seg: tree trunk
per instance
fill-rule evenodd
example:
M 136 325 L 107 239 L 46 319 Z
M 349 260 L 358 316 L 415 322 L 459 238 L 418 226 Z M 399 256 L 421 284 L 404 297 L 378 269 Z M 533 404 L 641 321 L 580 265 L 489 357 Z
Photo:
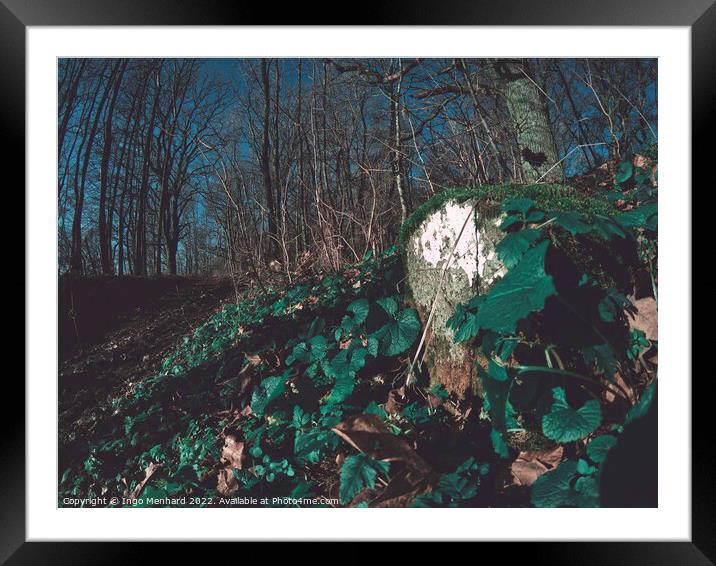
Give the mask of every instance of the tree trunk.
M 547 182 L 559 182 L 565 180 L 561 164 L 557 165 L 559 158 L 552 130 L 550 125 L 544 96 L 530 75 L 530 69 L 526 61 L 515 59 L 497 59 L 492 61 L 491 70 L 497 87 L 504 96 L 512 122 L 519 150 L 519 164 L 525 181 L 534 182 L 539 180 Z
M 269 137 L 271 124 L 270 123 L 270 80 L 268 67 L 266 59 L 261 59 L 261 73 L 263 85 L 264 102 L 262 127 L 263 131 L 261 157 L 261 166 L 268 212 L 269 259 L 275 259 L 278 255 L 276 212 L 270 167 L 270 144 Z
M 99 201 L 98 234 L 100 253 L 100 266 L 103 274 L 111 274 L 113 270 L 110 251 L 111 241 L 111 220 L 108 232 L 106 211 L 107 203 L 107 191 L 110 180 L 109 175 L 109 165 L 112 149 L 112 126 L 114 111 L 124 71 L 128 60 L 118 62 L 111 75 L 110 82 L 114 81 L 111 97 L 105 118 L 103 147 L 100 168 L 100 190 Z

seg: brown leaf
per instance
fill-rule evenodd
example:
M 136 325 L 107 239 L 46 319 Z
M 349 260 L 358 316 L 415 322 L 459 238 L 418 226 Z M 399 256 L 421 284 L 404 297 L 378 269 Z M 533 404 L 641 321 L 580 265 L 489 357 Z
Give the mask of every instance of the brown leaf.
M 154 462 L 150 462 L 150 463 L 145 470 L 145 477 L 134 489 L 132 493 L 131 499 L 136 500 L 139 496 L 147 483 L 158 469 L 161 467 L 161 464 L 155 464 Z
M 389 391 L 388 398 L 384 406 L 385 411 L 390 414 L 399 413 L 402 409 L 405 404 L 402 400 L 404 396 L 404 392 L 403 387 L 399 389 L 394 389 Z
M 632 164 L 634 167 L 643 168 L 647 166 L 649 162 L 648 158 L 640 154 L 635 154 L 632 161 Z
M 546 472 L 556 467 L 561 461 L 563 454 L 563 447 L 559 446 L 551 450 L 537 451 L 526 451 L 520 452 L 517 458 L 511 465 L 511 471 L 516 485 L 529 486 L 533 484 L 536 479 Z
M 230 468 L 225 468 L 220 471 L 217 480 L 217 490 L 222 496 L 229 497 L 237 491 L 239 486 L 237 479 L 234 477 L 233 472 Z
M 242 469 L 245 458 L 244 451 L 245 443 L 241 442 L 232 434 L 227 434 L 224 440 L 224 445 L 222 449 L 221 460 L 226 465 L 224 469 L 220 470 L 217 480 L 217 490 L 224 496 L 230 496 L 237 491 L 239 487 L 238 482 L 234 476 L 233 469 Z
M 384 508 L 406 507 L 417 496 L 425 493 L 431 491 L 432 487 L 428 477 L 418 476 L 406 468 L 394 476 L 383 492 L 371 502 L 370 506 Z
M 246 359 L 249 363 L 250 365 L 254 366 L 259 365 L 262 361 L 261 357 L 257 354 L 252 354 L 250 355 L 246 355 Z
M 245 457 L 243 453 L 245 447 L 244 442 L 240 442 L 234 435 L 230 434 L 225 437 L 225 438 L 221 456 L 222 461 L 231 466 L 231 468 L 242 469 Z
M 332 429 L 337 435 L 361 452 L 365 452 L 375 459 L 392 462 L 396 461 L 404 463 L 406 467 L 419 476 L 432 476 L 432 469 L 405 441 L 389 432 L 385 424 L 377 415 L 369 414 L 362 414 L 348 419 Z
M 637 310 L 636 314 L 631 314 L 629 323 L 632 330 L 637 329 L 644 332 L 648 340 L 658 341 L 658 314 L 657 303 L 653 297 L 647 297 L 639 299 L 630 298 Z

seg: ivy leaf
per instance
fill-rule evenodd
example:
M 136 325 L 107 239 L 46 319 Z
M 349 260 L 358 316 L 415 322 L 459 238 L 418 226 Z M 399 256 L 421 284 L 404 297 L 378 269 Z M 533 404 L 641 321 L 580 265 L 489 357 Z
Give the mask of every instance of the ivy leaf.
M 553 403 L 550 413 L 543 416 L 542 421 L 543 432 L 547 438 L 561 443 L 575 441 L 584 438 L 595 430 L 601 423 L 601 409 L 598 400 L 589 400 L 580 408 L 576 410 L 567 405 L 565 389 L 561 387 L 556 387 L 552 389 Z
M 379 472 L 386 473 L 389 471 L 389 462 L 378 461 L 364 453 L 353 455 L 346 457 L 341 470 L 340 479 L 339 496 L 341 504 L 346 505 L 351 502 L 356 495 L 365 487 L 372 489 L 375 485 L 376 480 Z
M 540 231 L 533 229 L 527 229 L 507 234 L 496 246 L 496 250 L 500 259 L 505 265 L 509 269 L 513 268 L 519 261 L 523 255 L 540 236 Z
M 289 372 L 287 370 L 283 375 L 269 377 L 263 380 L 257 389 L 253 394 L 250 404 L 252 412 L 260 416 L 264 414 L 268 405 L 275 399 L 283 394 L 285 390 L 285 381 Z
M 545 241 L 526 252 L 520 262 L 492 287 L 483 304 L 478 310 L 473 324 L 481 328 L 490 329 L 503 334 L 515 334 L 517 322 L 534 311 L 541 310 L 544 306 L 545 300 L 556 293 L 552 277 L 545 272 L 544 263 L 546 252 L 549 242 Z
M 597 437 L 590 441 L 586 448 L 587 456 L 594 462 L 598 464 L 604 461 L 608 452 L 617 442 L 617 440 L 615 436 L 609 434 L 605 434 Z
M 571 482 L 577 473 L 577 462 L 573 460 L 565 460 L 555 469 L 547 472 L 536 479 L 532 486 L 531 495 L 532 505 L 543 508 L 548 507 L 552 508 L 574 506 L 576 503 L 576 494 L 571 487 Z

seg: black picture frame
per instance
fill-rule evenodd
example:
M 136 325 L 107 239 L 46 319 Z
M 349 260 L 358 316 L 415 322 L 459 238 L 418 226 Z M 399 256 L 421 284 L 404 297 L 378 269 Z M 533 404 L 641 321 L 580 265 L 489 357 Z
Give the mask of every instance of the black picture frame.
M 713 183 L 706 183 L 708 164 L 713 161 L 709 140 L 716 89 L 716 6 L 712 0 L 602 0 L 598 2 L 579 0 L 542 1 L 532 0 L 417 0 L 381 3 L 370 0 L 347 12 L 350 25 L 448 25 L 689 26 L 692 34 L 692 183 L 707 191 Z M 3 157 L 8 165 L 23 163 L 25 147 L 25 30 L 29 26 L 150 25 L 176 25 L 317 24 L 317 17 L 323 17 L 327 24 L 339 24 L 339 10 L 301 4 L 224 3 L 213 0 L 0 0 L 0 64 L 2 80 L 0 112 L 6 145 Z M 706 403 L 711 401 L 706 392 L 707 374 L 692 382 L 692 537 L 690 542 L 631 542 L 540 543 L 539 549 L 532 543 L 511 544 L 508 559 L 518 561 L 522 556 L 558 564 L 713 564 L 716 560 L 713 474 L 715 457 L 709 438 L 712 428 Z M 34 448 L 25 445 L 25 416 L 20 401 L 26 393 L 21 379 L 6 379 L 3 388 L 6 407 L 14 404 L 20 410 L 13 414 L 6 408 L 0 411 L 3 427 L 0 436 L 2 459 L 0 489 L 0 561 L 15 564 L 103 563 L 120 558 L 123 562 L 149 559 L 147 545 L 132 543 L 25 543 L 25 452 Z M 152 553 L 160 552 L 162 561 L 170 561 L 168 545 L 152 545 Z M 690 359 L 684 361 L 684 383 L 691 379 Z M 24 174 L 21 170 L 15 187 L 24 186 Z M 241 551 L 245 562 L 247 548 Z M 360 550 L 353 557 L 360 559 Z

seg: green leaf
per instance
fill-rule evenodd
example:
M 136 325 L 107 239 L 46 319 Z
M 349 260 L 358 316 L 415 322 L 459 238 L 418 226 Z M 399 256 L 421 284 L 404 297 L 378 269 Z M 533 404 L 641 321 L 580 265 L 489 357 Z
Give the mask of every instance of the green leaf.
M 307 425 L 311 420 L 311 415 L 303 410 L 300 406 L 297 405 L 294 407 L 291 425 L 294 428 L 299 429 Z
M 355 387 L 355 380 L 356 374 L 365 366 L 365 359 L 368 354 L 368 349 L 358 347 L 341 350 L 331 361 L 329 371 L 330 376 L 336 379 L 334 387 L 326 401 L 327 403 L 332 404 L 341 403 L 351 395 Z
M 637 402 L 628 412 L 625 421 L 625 425 L 630 423 L 637 419 L 644 417 L 648 413 L 654 398 L 656 391 L 657 383 L 655 380 L 642 394 Z
M 498 244 L 496 248 L 499 257 L 508 269 L 513 268 L 519 261 L 523 255 L 540 236 L 540 231 L 533 229 L 527 229 L 507 234 Z
M 455 331 L 454 342 L 461 342 L 475 337 L 480 332 L 480 327 L 476 315 L 476 311 L 485 299 L 485 295 L 477 295 L 470 300 L 466 305 L 458 304 L 453 315 L 448 320 L 446 324 L 450 328 Z
M 490 359 L 488 367 L 488 375 L 492 378 L 499 381 L 506 381 L 508 378 L 507 368 L 493 359 Z
M 658 207 L 657 203 L 649 203 L 625 212 L 616 217 L 617 222 L 622 226 L 626 228 L 647 228 L 653 230 L 655 229 L 658 221 Z
M 353 322 L 355 325 L 359 325 L 363 323 L 367 318 L 369 311 L 369 303 L 365 298 L 361 298 L 354 301 L 349 305 L 348 304 L 347 310 L 353 314 Z
M 614 289 L 610 288 L 604 298 L 600 302 L 598 306 L 600 317 L 604 322 L 611 323 L 616 320 L 618 312 L 631 304 L 629 300 L 625 296 Z
M 500 229 L 504 231 L 508 229 L 513 225 L 518 222 L 522 222 L 522 220 L 519 216 L 515 215 L 509 215 L 503 219 L 500 225 Z
M 391 357 L 402 353 L 411 347 L 420 332 L 421 326 L 415 310 L 411 309 L 404 309 L 398 313 L 397 317 L 381 328 L 374 336 L 379 338 L 381 346 L 381 353 L 386 356 Z
M 555 222 L 573 235 L 584 234 L 589 232 L 593 229 L 589 224 L 584 221 L 584 216 L 578 213 L 573 212 L 559 213 L 555 218 Z
M 530 198 L 509 198 L 505 199 L 502 205 L 502 210 L 505 212 L 520 212 L 524 217 L 532 206 L 533 202 Z
M 574 490 L 578 494 L 575 502 L 575 506 L 584 508 L 593 507 L 600 507 L 600 502 L 599 491 L 597 479 L 593 476 L 582 476 L 577 479 L 574 486 Z
M 571 487 L 571 483 L 577 473 L 577 462 L 573 460 L 565 460 L 556 469 L 549 471 L 538 477 L 532 485 L 531 496 L 532 504 L 536 507 L 549 508 L 575 506 L 576 502 L 576 494 Z
M 505 459 L 509 458 L 509 450 L 500 431 L 493 427 L 490 432 L 490 436 L 493 447 L 494 452 L 501 458 Z
M 612 435 L 606 434 L 597 437 L 590 441 L 586 448 L 587 456 L 594 462 L 598 464 L 604 461 L 609 450 L 617 443 L 617 439 Z
M 543 432 L 547 438 L 561 443 L 575 441 L 584 438 L 595 430 L 601 423 L 601 409 L 598 400 L 589 400 L 580 408 L 575 410 L 568 405 L 564 388 L 555 386 L 552 390 L 553 396 L 553 403 L 550 413 L 543 416 L 542 421 Z
M 620 184 L 625 182 L 632 176 L 633 172 L 633 167 L 631 163 L 626 161 L 620 163 L 617 167 L 615 174 L 615 181 Z
M 534 311 L 541 310 L 544 306 L 545 300 L 556 292 L 552 277 L 546 274 L 544 268 L 544 263 L 546 252 L 549 242 L 545 241 L 526 252 L 520 262 L 492 287 L 486 297 L 485 301 L 477 312 L 475 324 L 481 328 L 490 329 L 505 334 L 514 334 L 518 322 Z
M 294 456 L 299 462 L 304 461 L 315 463 L 319 461 L 321 452 L 335 437 L 331 432 L 318 429 L 314 429 L 306 433 L 297 430 L 294 440 Z
M 582 349 L 583 360 L 588 364 L 594 364 L 597 370 L 604 373 L 608 380 L 613 382 L 616 369 L 617 363 L 613 350 L 609 344 L 597 344 L 599 345 L 590 346 Z
M 285 383 L 288 373 L 288 371 L 279 376 L 275 376 L 269 377 L 263 380 L 257 389 L 253 394 L 250 404 L 252 412 L 261 417 L 265 412 L 268 405 L 275 399 L 283 394 L 285 390 Z
M 507 398 L 510 387 L 510 380 L 501 381 L 490 377 L 479 364 L 475 364 L 479 376 L 480 375 L 482 384 L 485 391 L 485 396 L 486 404 L 488 405 L 493 427 L 499 431 L 505 431 L 506 427 Z
M 398 309 L 398 305 L 396 300 L 392 297 L 381 297 L 376 300 L 376 302 L 390 317 L 394 317 Z
M 389 463 L 376 460 L 364 453 L 353 455 L 346 457 L 341 470 L 340 477 L 339 496 L 341 504 L 346 505 L 351 502 L 356 495 L 365 487 L 372 489 L 375 485 L 376 480 L 379 472 L 386 473 L 389 471 Z

